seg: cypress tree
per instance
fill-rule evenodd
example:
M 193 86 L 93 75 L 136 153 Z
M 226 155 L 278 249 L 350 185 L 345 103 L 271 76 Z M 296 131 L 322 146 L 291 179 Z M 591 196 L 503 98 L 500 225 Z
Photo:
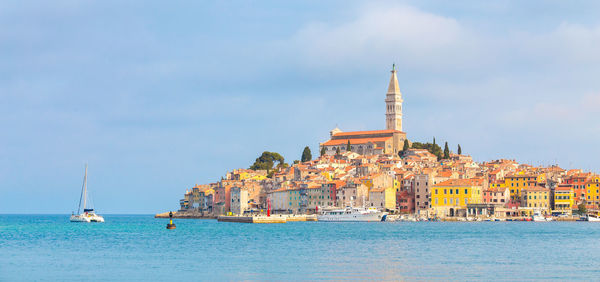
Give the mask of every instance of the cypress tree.
M 458 144 L 457 154 L 458 153 L 460 155 L 462 155 L 462 150 L 460 144 Z
M 338 146 L 336 149 L 336 155 L 339 155 L 340 153 L 340 149 Z
M 403 147 L 403 151 L 405 151 L 409 149 L 409 143 L 407 139 L 405 139 L 404 142 Z
M 348 140 L 347 147 L 347 151 L 351 151 L 351 145 L 350 140 Z
M 448 146 L 448 144 L 449 143 L 445 142 L 445 145 L 443 158 L 445 159 L 449 159 L 450 157 L 450 155 L 448 154 L 450 154 Z
M 433 144 L 435 147 L 436 144 L 435 137 L 433 137 Z
M 324 146 L 321 148 L 320 155 L 321 156 L 325 155 L 326 151 Z
M 301 158 L 301 162 L 305 162 L 310 161 L 312 160 L 312 156 L 310 148 L 307 146 L 306 146 L 303 151 Z

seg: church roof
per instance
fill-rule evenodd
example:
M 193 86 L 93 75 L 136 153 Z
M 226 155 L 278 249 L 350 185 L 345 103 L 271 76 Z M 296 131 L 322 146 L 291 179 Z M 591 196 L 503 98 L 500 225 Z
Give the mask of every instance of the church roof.
M 362 131 L 342 132 L 332 135 L 337 137 L 346 136 L 360 135 L 373 134 L 397 133 L 404 133 L 401 131 L 391 129 L 385 129 L 387 130 L 382 130 Z
M 351 145 L 361 144 L 365 144 L 369 142 L 373 143 L 380 142 L 384 142 L 393 137 L 391 136 L 387 137 L 383 137 L 365 138 L 340 139 L 330 140 L 323 143 L 322 144 L 322 145 L 327 146 L 338 145 L 347 144 L 350 139 L 350 141 Z

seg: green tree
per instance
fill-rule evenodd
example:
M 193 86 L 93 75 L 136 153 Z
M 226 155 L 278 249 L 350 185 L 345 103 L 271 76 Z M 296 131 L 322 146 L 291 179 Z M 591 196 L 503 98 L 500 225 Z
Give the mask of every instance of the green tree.
M 436 141 L 434 136 L 433 139 L 433 145 L 436 145 Z
M 402 151 L 399 151 L 398 154 L 399 157 L 403 157 L 404 156 L 406 152 L 410 147 L 408 140 L 405 139 L 404 142 Z
M 439 161 L 442 157 L 442 151 L 440 146 L 434 143 L 429 143 L 413 142 L 412 144 L 412 148 L 417 149 L 425 149 L 429 151 L 432 154 L 436 156 Z
M 275 167 L 280 168 L 284 168 L 288 166 L 284 161 L 284 158 L 279 154 L 275 152 L 271 152 L 265 151 L 256 159 L 254 163 L 249 169 L 254 170 L 266 170 L 268 174 Z
M 295 160 L 294 159 L 293 164 L 298 164 L 301 162 L 299 160 Z
M 351 149 L 351 145 L 350 140 L 348 140 L 347 147 L 347 151 L 349 151 L 350 153 Z
M 321 156 L 325 155 L 326 151 L 325 146 L 324 146 L 321 148 L 320 155 Z
M 583 215 L 584 214 L 588 213 L 587 212 L 587 209 L 584 203 L 582 203 L 578 205 L 578 212 Z
M 462 150 L 460 144 L 458 144 L 458 148 L 457 151 L 458 155 L 462 155 Z
M 450 158 L 450 154 L 448 146 L 448 144 L 446 141 L 445 144 L 443 156 L 444 159 L 448 159 Z
M 303 151 L 301 158 L 301 162 L 305 162 L 310 161 L 312 160 L 312 156 L 310 148 L 307 146 L 306 146 Z
M 340 153 L 340 149 L 338 146 L 336 149 L 336 155 L 339 155 Z

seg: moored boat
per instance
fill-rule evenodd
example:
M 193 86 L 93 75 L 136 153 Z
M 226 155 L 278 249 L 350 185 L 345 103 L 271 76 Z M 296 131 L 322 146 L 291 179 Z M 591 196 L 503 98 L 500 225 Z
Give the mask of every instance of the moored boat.
M 87 208 L 87 165 L 86 163 L 83 185 L 80 198 L 77 214 L 73 214 L 69 217 L 71 222 L 104 222 L 104 218 L 100 215 L 96 214 L 93 208 Z M 83 213 L 80 213 L 82 206 L 83 201 Z
M 377 209 L 371 208 L 367 209 L 363 208 L 349 207 L 344 208 L 346 209 L 341 209 L 329 210 L 323 211 L 321 215 L 317 215 L 317 221 L 336 222 L 368 222 L 385 221 L 388 213 L 379 211 Z
M 587 215 L 586 220 L 592 222 L 600 222 L 600 217 L 599 217 L 596 215 Z
M 532 220 L 535 222 L 543 222 L 552 221 L 552 218 L 548 218 L 541 214 L 541 212 L 537 211 L 535 211 L 532 217 Z

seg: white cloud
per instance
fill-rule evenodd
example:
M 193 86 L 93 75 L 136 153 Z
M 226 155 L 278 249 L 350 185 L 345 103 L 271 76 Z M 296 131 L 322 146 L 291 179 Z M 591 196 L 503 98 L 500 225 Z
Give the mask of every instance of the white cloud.
M 308 24 L 298 31 L 290 41 L 303 59 L 303 63 L 316 68 L 326 68 L 349 62 L 357 65 L 386 62 L 397 60 L 403 67 L 420 68 L 424 66 L 433 67 L 460 67 L 474 62 L 477 55 L 475 46 L 479 43 L 454 19 L 425 12 L 409 6 L 371 6 L 360 8 L 358 15 L 351 21 L 339 24 L 312 23 Z

